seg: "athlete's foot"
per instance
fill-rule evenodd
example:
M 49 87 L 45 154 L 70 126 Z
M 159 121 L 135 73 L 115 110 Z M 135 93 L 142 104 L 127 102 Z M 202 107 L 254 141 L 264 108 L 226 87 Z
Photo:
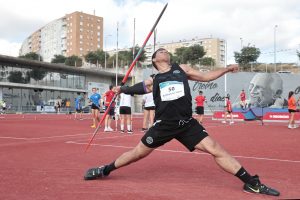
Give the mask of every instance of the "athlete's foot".
M 226 121 L 222 121 L 222 123 L 226 124 Z
M 84 176 L 84 179 L 87 180 L 91 180 L 100 179 L 104 177 L 109 176 L 104 174 L 104 170 L 106 166 L 100 166 L 102 167 L 92 168 L 88 169 Z
M 91 128 L 96 128 L 96 125 L 92 125 Z
M 131 130 L 127 130 L 128 135 L 129 134 L 132 134 L 134 132 Z
M 256 174 L 254 177 L 253 175 L 253 179 L 256 183 L 257 184 L 253 185 L 246 183 L 243 188 L 245 192 L 260 194 L 262 194 L 274 196 L 279 196 L 280 194 L 280 192 L 276 190 L 269 187 L 268 187 L 260 182 L 259 178 Z

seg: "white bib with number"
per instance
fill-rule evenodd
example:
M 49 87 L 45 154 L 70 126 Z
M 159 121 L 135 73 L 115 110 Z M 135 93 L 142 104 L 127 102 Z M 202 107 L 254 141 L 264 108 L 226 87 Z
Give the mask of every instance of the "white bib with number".
M 184 91 L 184 87 L 183 82 L 173 81 L 166 81 L 168 82 L 163 82 L 159 84 L 161 99 L 163 101 L 170 101 L 178 99 L 181 97 L 183 97 L 185 95 Z

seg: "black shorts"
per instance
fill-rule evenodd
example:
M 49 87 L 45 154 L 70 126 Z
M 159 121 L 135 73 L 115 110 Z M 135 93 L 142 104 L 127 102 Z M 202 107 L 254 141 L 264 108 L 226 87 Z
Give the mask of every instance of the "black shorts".
M 202 106 L 197 106 L 196 109 L 196 114 L 203 115 L 204 113 L 204 107 Z
M 229 115 L 230 114 L 233 112 L 228 110 L 226 111 Z
M 120 106 L 120 114 L 129 115 L 131 114 L 131 107 L 124 106 Z
M 95 109 L 100 110 L 100 107 L 94 104 L 92 104 L 91 107 L 91 109 Z
M 289 113 L 296 112 L 298 111 L 292 109 L 288 109 Z
M 78 113 L 81 113 L 82 111 L 82 109 L 76 109 L 77 114 Z
M 155 106 L 151 106 L 149 107 L 144 107 L 145 110 L 155 110 Z
M 114 110 L 116 109 L 113 107 L 111 107 L 108 113 L 110 116 L 114 116 L 115 114 Z M 108 106 L 106 106 L 105 108 L 107 111 L 108 107 Z
M 198 121 L 192 118 L 184 121 L 183 120 L 177 121 L 156 121 L 150 129 L 144 135 L 141 140 L 144 145 L 150 148 L 155 148 L 161 146 L 175 138 L 177 140 L 185 146 L 190 151 L 194 151 L 196 145 L 206 137 L 208 136 L 208 134 L 202 125 L 199 124 Z

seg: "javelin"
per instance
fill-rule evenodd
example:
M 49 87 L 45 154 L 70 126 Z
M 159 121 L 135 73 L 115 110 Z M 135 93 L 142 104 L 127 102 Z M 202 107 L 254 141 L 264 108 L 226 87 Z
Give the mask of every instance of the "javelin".
M 129 68 L 120 85 L 123 86 L 126 82 L 128 78 L 128 77 L 131 72 L 137 61 L 140 57 L 142 52 L 146 45 L 148 41 L 155 29 L 162 16 L 164 12 L 167 7 L 168 3 L 164 6 L 164 7 L 156 21 L 151 30 L 147 36 L 142 46 L 138 52 L 135 58 L 131 64 Z M 98 131 L 101 126 L 102 123 L 111 108 L 111 106 L 115 101 L 118 95 L 117 92 L 114 96 L 105 112 L 97 126 L 97 127 L 94 132 L 93 135 L 90 140 L 86 147 L 85 152 L 87 151 L 94 138 Z

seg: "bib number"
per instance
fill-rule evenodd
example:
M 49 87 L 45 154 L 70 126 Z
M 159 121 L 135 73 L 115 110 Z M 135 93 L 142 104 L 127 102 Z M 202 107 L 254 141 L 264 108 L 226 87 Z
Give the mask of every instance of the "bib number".
M 168 82 L 163 82 L 159 84 L 161 99 L 163 101 L 170 101 L 178 99 L 184 96 L 184 87 L 183 82 L 173 81 L 166 81 Z

